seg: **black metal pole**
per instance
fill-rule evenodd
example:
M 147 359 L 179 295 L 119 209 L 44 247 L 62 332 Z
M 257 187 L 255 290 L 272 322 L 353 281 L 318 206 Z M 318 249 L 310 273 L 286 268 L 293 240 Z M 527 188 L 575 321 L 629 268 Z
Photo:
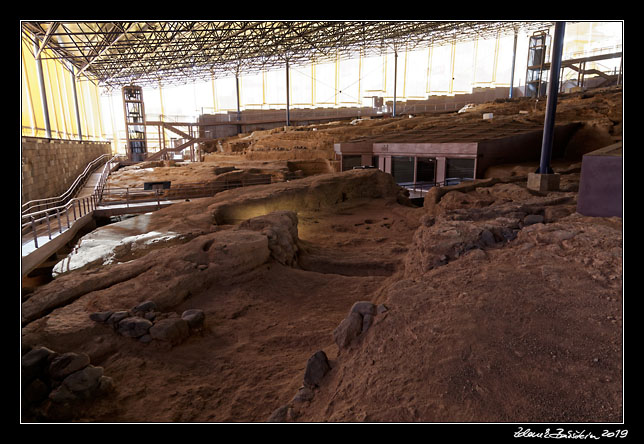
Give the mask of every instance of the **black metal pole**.
M 552 52 L 549 79 L 544 127 L 540 163 L 538 174 L 552 174 L 553 172 L 550 166 L 550 162 L 552 154 L 552 149 L 554 138 L 554 129 L 556 109 L 558 94 L 559 78 L 565 28 L 565 22 L 555 22 L 554 40 L 552 46 Z
M 289 63 L 287 58 L 286 63 L 286 126 L 290 126 L 290 112 L 289 93 Z

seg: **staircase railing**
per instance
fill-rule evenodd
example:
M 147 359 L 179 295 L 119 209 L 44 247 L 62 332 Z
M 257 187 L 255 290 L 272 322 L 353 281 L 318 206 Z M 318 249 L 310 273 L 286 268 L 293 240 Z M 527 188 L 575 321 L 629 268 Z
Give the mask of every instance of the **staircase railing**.
M 100 162 L 105 160 L 108 155 L 104 155 L 94 160 L 77 179 L 67 192 L 57 198 L 41 199 L 29 202 L 23 206 L 21 229 L 23 239 L 33 235 L 34 247 L 39 248 L 38 237 L 46 235 L 50 241 L 57 230 L 61 235 L 64 229 L 69 229 L 76 221 L 95 210 L 100 201 L 108 176 L 117 166 L 122 157 L 118 155 L 111 157 L 105 163 L 99 179 L 90 195 L 81 197 L 71 197 L 71 193 L 76 193 L 79 188 L 79 183 L 85 183 L 88 175 Z
M 37 212 L 44 209 L 58 207 L 67 203 L 78 191 L 85 183 L 94 170 L 104 162 L 106 162 L 111 156 L 107 154 L 103 154 L 89 163 L 84 170 L 75 180 L 69 188 L 69 189 L 59 196 L 47 198 L 31 200 L 22 205 L 21 212 L 24 215 L 30 213 Z

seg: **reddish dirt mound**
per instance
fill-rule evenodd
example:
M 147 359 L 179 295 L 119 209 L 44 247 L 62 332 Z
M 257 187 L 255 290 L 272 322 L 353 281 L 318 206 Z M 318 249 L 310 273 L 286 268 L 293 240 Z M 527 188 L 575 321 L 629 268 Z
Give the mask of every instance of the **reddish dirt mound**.
M 493 422 L 618 422 L 622 420 L 622 357 L 621 218 L 589 218 L 574 214 L 552 221 L 556 212 L 551 195 L 532 198 L 541 204 L 541 219 L 538 224 L 538 203 L 533 202 L 534 217 L 528 219 L 524 198 L 507 204 L 507 190 L 496 196 L 494 188 L 507 185 L 501 183 L 489 189 L 502 203 L 481 209 L 476 205 L 422 221 L 414 242 L 425 240 L 425 249 L 419 244 L 412 246 L 406 261 L 408 269 L 373 302 L 384 303 L 390 310 L 376 317 L 374 325 L 330 363 L 332 368 L 310 402 L 296 408 L 295 421 Z M 514 239 L 503 239 L 498 232 L 490 239 L 480 235 L 491 221 L 516 229 Z M 423 232 L 455 234 L 430 243 L 430 237 L 417 237 Z M 422 255 L 443 256 L 445 261 L 427 261 L 419 269 Z M 454 222 L 467 220 L 467 232 L 457 233 L 462 227 Z M 509 219 L 509 208 L 515 212 L 523 221 Z M 522 201 L 522 207 L 507 207 Z

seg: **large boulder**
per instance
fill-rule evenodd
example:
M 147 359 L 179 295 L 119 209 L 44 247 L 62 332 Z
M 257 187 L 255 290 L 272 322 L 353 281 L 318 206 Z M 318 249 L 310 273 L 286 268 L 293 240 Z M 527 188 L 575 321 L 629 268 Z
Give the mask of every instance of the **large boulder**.
M 279 262 L 286 265 L 292 265 L 297 261 L 298 245 L 298 221 L 297 214 L 292 211 L 277 211 L 269 214 L 252 218 L 241 223 L 237 228 L 239 230 L 249 230 L 259 232 L 267 237 L 268 241 L 268 246 L 271 252 L 271 256 Z

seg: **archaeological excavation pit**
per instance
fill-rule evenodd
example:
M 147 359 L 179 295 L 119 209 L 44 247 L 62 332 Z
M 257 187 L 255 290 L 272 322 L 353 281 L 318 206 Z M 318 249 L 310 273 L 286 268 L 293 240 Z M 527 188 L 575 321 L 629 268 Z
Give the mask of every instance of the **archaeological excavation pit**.
M 512 436 L 526 423 L 537 432 L 575 424 L 583 433 L 628 435 L 629 399 L 623 294 L 623 26 L 622 22 L 306 21 L 69 22 L 21 21 L 21 264 L 19 417 L 21 424 L 78 423 L 429 424 L 439 429 L 456 423 L 479 440 L 494 425 L 489 437 Z

